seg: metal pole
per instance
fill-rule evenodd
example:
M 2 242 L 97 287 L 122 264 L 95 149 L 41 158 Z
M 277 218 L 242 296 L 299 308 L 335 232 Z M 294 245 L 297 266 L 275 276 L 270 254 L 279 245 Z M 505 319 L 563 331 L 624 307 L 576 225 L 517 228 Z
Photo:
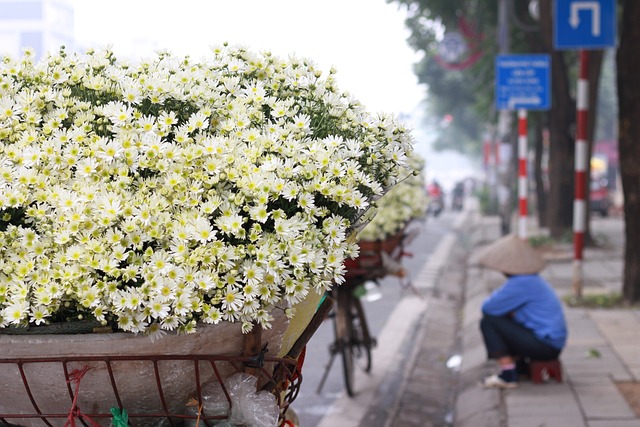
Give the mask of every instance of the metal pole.
M 582 267 L 584 235 L 586 220 L 586 193 L 587 179 L 586 174 L 588 157 L 587 138 L 587 122 L 589 87 L 587 71 L 588 67 L 588 50 L 579 50 L 579 76 L 577 90 L 577 103 L 575 161 L 575 187 L 573 228 L 574 234 L 574 253 L 573 286 L 574 295 L 577 299 L 582 297 L 582 283 L 583 275 Z
M 510 140 L 511 118 L 511 111 L 507 110 L 500 110 L 498 116 L 498 143 L 502 150 L 502 155 L 499 156 L 498 170 L 500 178 L 498 193 L 498 200 L 501 223 L 501 228 L 502 234 L 508 234 L 510 231 L 510 219 L 511 215 L 510 202 L 510 192 L 509 165 L 511 161 L 510 150 L 511 144 Z M 509 0 L 499 0 L 498 7 L 498 39 L 499 53 L 504 54 L 508 53 L 510 49 L 509 24 L 508 20 L 509 12 Z
M 528 192 L 527 169 L 527 111 L 524 109 L 518 109 L 518 185 L 519 207 L 519 225 L 518 234 L 521 239 L 527 239 L 527 219 L 528 209 L 527 202 Z

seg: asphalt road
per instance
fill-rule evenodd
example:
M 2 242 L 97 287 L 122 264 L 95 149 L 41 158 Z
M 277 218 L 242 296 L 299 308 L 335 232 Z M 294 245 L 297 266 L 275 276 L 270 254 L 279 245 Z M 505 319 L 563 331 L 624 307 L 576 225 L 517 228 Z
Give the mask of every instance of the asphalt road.
M 321 390 L 317 390 L 330 360 L 329 345 L 333 340 L 333 327 L 331 321 L 327 320 L 320 327 L 308 343 L 302 374 L 303 378 L 300 393 L 292 405 L 293 409 L 299 417 L 300 427 L 317 427 L 339 400 L 350 399 L 344 390 L 341 361 L 337 355 L 328 372 L 326 380 Z M 411 256 L 403 258 L 403 264 L 409 273 L 409 278 L 416 277 L 444 236 L 451 231 L 452 225 L 458 214 L 446 211 L 437 218 L 428 217 L 426 221 L 413 224 L 420 231 L 406 249 Z M 390 315 L 404 297 L 414 291 L 396 277 L 387 277 L 380 282 L 383 298 L 372 302 L 365 302 L 365 309 L 369 325 L 374 336 L 379 336 L 387 323 Z M 372 373 L 389 368 L 376 363 L 375 356 L 373 362 Z M 356 381 L 356 391 L 359 386 Z

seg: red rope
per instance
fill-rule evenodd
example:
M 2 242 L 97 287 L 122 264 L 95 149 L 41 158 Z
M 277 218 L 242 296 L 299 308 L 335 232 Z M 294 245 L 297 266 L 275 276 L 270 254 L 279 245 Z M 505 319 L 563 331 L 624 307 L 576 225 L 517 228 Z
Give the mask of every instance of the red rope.
M 303 373 L 302 372 L 302 369 L 305 358 L 306 352 L 306 345 L 305 345 L 302 350 L 297 360 L 296 371 L 293 377 L 294 380 L 298 378 L 299 374 Z
M 76 426 L 75 422 L 76 418 L 81 419 L 89 423 L 93 427 L 99 427 L 101 426 L 88 416 L 82 413 L 80 409 L 77 405 L 80 383 L 83 377 L 90 368 L 89 366 L 84 366 L 82 370 L 75 370 L 71 372 L 67 383 L 73 382 L 76 384 L 74 396 L 70 410 L 69 409 L 67 420 L 63 427 L 68 427 L 66 426 L 74 427 Z

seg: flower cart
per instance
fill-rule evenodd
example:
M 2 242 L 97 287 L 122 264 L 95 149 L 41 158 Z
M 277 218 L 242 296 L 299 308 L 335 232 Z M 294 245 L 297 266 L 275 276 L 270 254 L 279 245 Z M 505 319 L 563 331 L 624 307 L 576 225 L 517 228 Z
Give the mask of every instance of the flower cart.
M 212 49 L 212 57 L 198 62 L 161 51 L 156 58 L 122 62 L 108 49 L 76 54 L 62 50 L 37 63 L 30 49 L 21 58 L 3 57 L 0 69 L 0 271 L 0 421 L 22 425 L 105 425 L 131 419 L 133 425 L 208 423 L 216 419 L 230 419 L 236 424 L 252 424 L 242 417 L 255 403 L 274 404 L 273 425 L 284 422 L 287 405 L 294 399 L 302 377 L 300 371 L 304 344 L 327 311 L 319 302 L 324 293 L 344 281 L 343 261 L 357 252 L 352 232 L 367 223 L 370 204 L 396 185 L 408 167 L 406 160 L 413 148 L 409 131 L 389 116 L 368 114 L 359 102 L 338 90 L 332 69 L 326 79 L 310 60 L 291 57 L 287 62 L 267 52 L 256 53 L 224 44 Z M 89 323 L 90 333 L 69 333 L 68 328 Z
M 0 421 L 6 425 L 43 426 L 75 425 L 75 419 L 89 426 L 114 425 L 124 408 L 126 416 L 133 426 L 165 425 L 169 426 L 208 425 L 221 420 L 246 421 L 246 412 L 251 410 L 264 426 L 284 425 L 287 418 L 286 411 L 297 395 L 302 379 L 303 348 L 331 309 L 331 300 L 326 298 L 308 322 L 294 343 L 279 357 L 270 355 L 269 344 L 280 345 L 286 333 L 279 326 L 266 330 L 258 327 L 243 335 L 235 325 L 226 324 L 201 327 L 194 336 L 174 335 L 150 344 L 145 338 L 124 333 L 64 334 L 0 333 L 0 347 L 9 350 L 0 355 L 0 377 L 4 383 L 0 405 Z M 290 323 L 276 318 L 274 324 L 281 325 Z M 253 402 L 257 397 L 264 403 L 259 405 Z

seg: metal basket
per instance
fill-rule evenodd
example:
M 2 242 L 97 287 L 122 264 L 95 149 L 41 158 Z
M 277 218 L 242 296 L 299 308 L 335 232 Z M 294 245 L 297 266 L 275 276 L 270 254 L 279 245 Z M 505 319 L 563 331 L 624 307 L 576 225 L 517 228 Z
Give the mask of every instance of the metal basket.
M 359 241 L 358 244 L 360 248 L 359 256 L 354 259 L 349 259 L 345 260 L 345 277 L 347 281 L 360 283 L 369 280 L 381 279 L 387 275 L 387 270 L 384 264 L 382 252 L 385 252 L 389 257 L 395 261 L 400 261 L 403 255 L 403 245 L 407 236 L 404 229 L 397 233 L 383 240 L 369 241 Z
M 25 404 L 31 410 L 23 410 L 18 413 L 0 412 L 0 427 L 13 426 L 15 421 L 51 427 L 75 426 L 77 422 L 87 427 L 109 425 L 113 414 L 102 411 L 91 411 L 88 403 L 83 397 L 83 383 L 94 381 L 93 388 L 97 385 L 108 388 L 113 397 L 114 407 L 118 410 L 126 409 L 131 426 L 147 425 L 160 427 L 171 426 L 180 427 L 190 420 L 190 425 L 210 426 L 217 420 L 228 419 L 233 404 L 228 388 L 224 380 L 234 373 L 245 372 L 256 377 L 256 391 L 266 391 L 274 395 L 279 409 L 279 425 L 284 426 L 287 420 L 285 412 L 298 395 L 302 380 L 302 367 L 306 344 L 327 316 L 333 304 L 332 299 L 326 298 L 320 304 L 304 329 L 284 357 L 266 357 L 267 349 L 261 337 L 261 328 L 255 328 L 243 337 L 242 355 L 163 355 L 103 356 L 27 357 L 13 358 L 0 356 L 0 369 L 11 372 L 17 384 L 2 384 L 6 389 L 12 386 L 14 390 L 24 390 Z M 137 372 L 145 372 L 155 378 L 155 390 L 149 390 L 141 399 L 159 399 L 161 411 L 134 411 L 122 397 L 124 394 L 117 373 L 119 364 L 132 363 L 141 364 Z M 53 365 L 62 371 L 58 381 L 60 393 L 68 395 L 68 407 L 45 408 L 33 386 L 33 369 L 44 365 Z M 184 403 L 185 408 L 190 402 L 197 407 L 195 413 L 185 414 L 184 408 L 169 408 L 167 396 L 176 388 L 169 378 L 175 364 L 187 365 L 192 376 L 194 386 L 190 401 Z M 202 411 L 203 385 L 207 381 L 218 381 L 228 405 L 228 412 L 223 415 L 211 415 Z M 106 375 L 92 380 L 90 371 L 97 366 Z
M 227 419 L 231 413 L 232 403 L 222 372 L 248 372 L 257 377 L 258 390 L 266 390 L 274 395 L 280 409 L 280 425 L 284 425 L 286 410 L 298 394 L 302 378 L 297 360 L 292 358 L 281 358 L 267 357 L 262 352 L 256 356 L 169 356 L 165 355 L 151 356 L 94 357 L 6 359 L 0 361 L 1 367 L 12 366 L 18 374 L 33 409 L 30 413 L 0 413 L 0 426 L 13 425 L 18 420 L 29 420 L 29 424 L 35 420 L 38 424 L 54 427 L 65 425 L 75 425 L 76 420 L 86 426 L 108 425 L 113 415 L 109 413 L 84 412 L 82 405 L 82 383 L 92 379 L 84 375 L 97 365 L 105 366 L 109 379 L 103 386 L 110 388 L 114 398 L 114 407 L 127 409 L 127 402 L 123 401 L 116 377 L 117 364 L 135 362 L 141 364 L 141 371 L 151 371 L 155 377 L 156 390 L 149 390 L 148 399 L 159 399 L 162 404 L 163 412 L 153 413 L 127 412 L 132 426 L 140 424 L 166 426 L 181 426 L 188 420 L 193 420 L 199 425 L 212 425 L 212 421 Z M 162 370 L 176 362 L 192 364 L 193 379 L 196 391 L 192 397 L 192 404 L 198 406 L 203 400 L 203 381 L 213 372 L 215 378 L 222 388 L 228 404 L 229 413 L 222 415 L 210 415 L 198 410 L 190 415 L 175 412 L 167 404 L 166 395 L 171 386 L 162 375 Z M 42 410 L 40 403 L 30 384 L 29 371 L 34 364 L 58 364 L 64 373 L 64 378 L 69 399 L 69 406 L 55 411 Z

